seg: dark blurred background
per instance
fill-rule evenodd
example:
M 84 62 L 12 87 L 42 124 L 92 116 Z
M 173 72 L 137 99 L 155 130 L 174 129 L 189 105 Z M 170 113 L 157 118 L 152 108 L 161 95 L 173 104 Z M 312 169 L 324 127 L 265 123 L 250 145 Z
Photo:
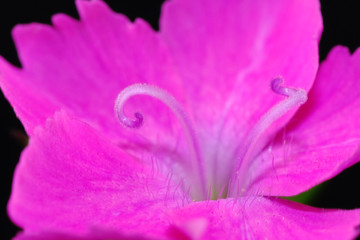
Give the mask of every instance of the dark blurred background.
M 6 213 L 6 206 L 11 190 L 12 175 L 20 154 L 26 143 L 26 135 L 22 126 L 16 117 L 12 109 L 0 92 L 0 149 L 1 159 L 0 163 L 1 179 L 0 215 L 1 231 L 1 239 L 9 239 L 14 236 L 18 229 L 9 220 Z M 53 14 L 60 12 L 66 13 L 78 19 L 78 17 L 73 0 L 59 0 L 55 1 L 43 0 L 29 0 L 25 1 L 15 0 L 0 2 L 0 54 L 14 64 L 19 65 L 19 62 L 14 45 L 11 38 L 11 30 L 16 24 L 21 23 L 37 22 L 50 23 L 50 19 Z M 356 0 L 350 1 L 322 0 L 322 10 L 324 21 L 324 30 L 320 45 L 320 57 L 322 61 L 333 46 L 341 44 L 349 47 L 352 52 L 360 45 L 360 3 Z M 302 199 L 307 203 L 314 206 L 328 208 L 342 208 L 347 209 L 356 208 L 360 208 L 360 164 L 357 164 L 331 180 L 321 185 L 316 192 Z M 158 29 L 158 22 L 160 11 L 161 1 L 119 0 L 105 0 L 114 10 L 125 14 L 133 20 L 137 17 L 143 18 L 151 23 L 155 29 Z

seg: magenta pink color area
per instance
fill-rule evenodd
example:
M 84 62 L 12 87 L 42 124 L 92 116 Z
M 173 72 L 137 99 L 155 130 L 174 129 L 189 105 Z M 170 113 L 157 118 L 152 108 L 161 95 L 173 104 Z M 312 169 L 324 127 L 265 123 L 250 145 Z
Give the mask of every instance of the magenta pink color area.
M 36 129 L 29 145 L 23 153 L 15 173 L 12 193 L 8 207 L 10 217 L 27 232 L 34 233 L 54 230 L 75 233 L 84 233 L 92 227 L 96 227 L 118 231 L 122 229 L 128 233 L 140 233 L 161 236 L 169 222 L 166 217 L 167 208 L 180 208 L 188 199 L 170 179 L 155 172 L 153 167 L 147 166 L 109 142 L 105 137 L 86 124 L 70 118 L 63 112 L 56 114 L 54 120 L 48 120 L 45 128 Z
M 356 236 L 360 219 L 359 210 L 326 210 L 313 208 L 268 196 L 293 195 L 306 190 L 332 177 L 358 161 L 359 126 L 359 51 L 352 56 L 342 47 L 335 48 L 318 71 L 318 43 L 322 27 L 319 2 L 310 0 L 245 0 L 241 1 L 189 0 L 174 0 L 167 2 L 163 6 L 159 32 L 155 32 L 145 21 L 138 19 L 133 23 L 121 14 L 114 13 L 101 0 L 88 1 L 76 0 L 80 22 L 60 13 L 52 18 L 53 27 L 36 23 L 16 26 L 13 34 L 23 68 L 16 68 L 0 58 L 0 86 L 30 135 L 30 145 L 24 150 L 15 174 L 12 193 L 8 208 L 11 219 L 25 231 L 16 239 L 99 239 L 97 229 L 112 238 L 140 236 L 145 238 L 168 239 L 270 238 L 327 239 L 352 238 Z M 249 132 L 259 119 L 283 98 L 270 90 L 271 79 L 282 75 L 286 86 L 309 91 L 309 101 L 298 110 L 294 108 L 276 121 L 261 135 L 265 146 L 248 170 L 249 188 L 245 192 L 254 196 L 192 203 L 186 191 L 172 175 L 180 174 L 173 168 L 179 159 L 187 159 L 190 151 L 178 121 L 166 106 L 157 100 L 142 96 L 129 100 L 124 111 L 131 113 L 139 109 L 145 117 L 144 126 L 138 131 L 123 128 L 116 120 L 113 107 L 117 94 L 126 87 L 135 83 L 146 83 L 158 86 L 173 95 L 185 109 L 196 128 L 199 139 L 210 184 L 215 182 L 226 183 L 236 163 L 237 152 Z M 163 160 L 161 170 L 144 156 L 153 155 Z
M 360 90 L 359 86 L 360 70 L 360 52 L 356 51 L 352 56 L 345 47 L 336 47 L 331 52 L 320 68 L 314 85 L 309 94 L 308 102 L 300 109 L 292 120 L 283 130 L 279 131 L 277 138 L 270 145 L 272 151 L 264 151 L 253 166 L 259 174 L 254 178 L 252 185 L 253 191 L 258 191 L 262 194 L 269 195 L 295 195 L 335 176 L 345 169 L 359 161 L 360 130 Z

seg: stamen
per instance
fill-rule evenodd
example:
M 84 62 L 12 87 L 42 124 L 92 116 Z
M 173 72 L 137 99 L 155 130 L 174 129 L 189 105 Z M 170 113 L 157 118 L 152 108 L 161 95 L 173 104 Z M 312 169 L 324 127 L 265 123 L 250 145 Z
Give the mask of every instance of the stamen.
M 159 100 L 169 107 L 176 116 L 180 122 L 182 126 L 185 131 L 188 142 L 190 146 L 192 156 L 195 163 L 193 169 L 199 173 L 199 175 L 195 174 L 193 175 L 198 177 L 199 184 L 201 189 L 202 199 L 205 199 L 207 194 L 206 189 L 206 184 L 204 171 L 203 164 L 203 160 L 199 146 L 194 129 L 192 124 L 181 105 L 177 102 L 175 98 L 164 90 L 161 89 L 155 86 L 144 84 L 134 84 L 127 87 L 120 92 L 115 102 L 114 110 L 116 116 L 123 125 L 130 128 L 138 128 L 142 126 L 143 120 L 143 114 L 136 112 L 134 113 L 135 119 L 131 119 L 125 115 L 124 110 L 124 104 L 130 97 L 138 95 L 145 95 L 153 97 Z
M 256 124 L 249 134 L 242 149 L 244 150 L 240 154 L 239 162 L 235 172 L 237 176 L 235 176 L 238 182 L 234 186 L 239 186 L 239 190 L 247 184 L 242 181 L 247 178 L 245 177 L 252 160 L 258 149 L 257 143 L 261 136 L 271 124 L 282 116 L 287 112 L 293 108 L 300 105 L 304 104 L 307 100 L 307 93 L 302 89 L 287 88 L 282 85 L 283 81 L 282 77 L 278 77 L 271 81 L 271 87 L 274 92 L 281 95 L 287 96 L 288 98 L 279 103 L 269 110 Z M 238 191 L 238 189 L 232 189 L 232 191 Z M 242 187 L 238 184 L 243 184 Z

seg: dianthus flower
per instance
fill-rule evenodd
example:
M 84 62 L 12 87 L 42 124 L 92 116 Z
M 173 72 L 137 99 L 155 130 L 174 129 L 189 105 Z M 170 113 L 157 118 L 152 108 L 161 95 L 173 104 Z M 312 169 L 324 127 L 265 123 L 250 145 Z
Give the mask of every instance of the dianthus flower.
M 37 23 L 18 26 L 12 31 L 23 68 L 16 68 L 0 57 L 0 86 L 30 136 L 29 144 L 22 154 L 15 173 L 12 192 L 8 207 L 9 217 L 24 230 L 16 239 L 295 239 L 347 239 L 357 237 L 360 214 L 359 210 L 340 210 L 318 209 L 289 201 L 278 197 L 296 195 L 330 178 L 359 161 L 360 95 L 360 51 L 350 55 L 344 46 L 333 49 L 324 63 L 318 68 L 318 44 L 322 27 L 319 2 L 315 0 L 172 0 L 164 3 L 158 33 L 141 19 L 131 22 L 124 16 L 113 12 L 100 0 L 76 0 L 80 21 L 62 14 L 52 17 L 53 27 Z

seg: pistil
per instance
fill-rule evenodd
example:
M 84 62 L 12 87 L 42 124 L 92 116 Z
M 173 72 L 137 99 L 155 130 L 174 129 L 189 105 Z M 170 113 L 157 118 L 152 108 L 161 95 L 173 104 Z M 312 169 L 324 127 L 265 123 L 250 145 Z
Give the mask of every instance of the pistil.
M 299 106 L 303 104 L 307 101 L 307 93 L 303 89 L 299 89 L 289 88 L 283 86 L 283 79 L 279 77 L 274 79 L 271 83 L 271 89 L 276 93 L 288 97 L 288 98 L 282 101 L 273 107 L 264 115 L 261 118 L 255 125 L 248 135 L 246 139 L 238 157 L 238 162 L 234 172 L 235 174 L 232 184 L 231 191 L 230 195 L 235 196 L 242 195 L 246 190 L 248 170 L 253 160 L 256 156 L 257 151 L 261 150 L 258 145 L 260 138 L 263 134 L 269 127 L 269 126 L 286 113 L 295 107 Z
M 182 107 L 173 96 L 168 93 L 164 90 L 152 85 L 144 84 L 133 84 L 122 90 L 119 94 L 115 102 L 114 111 L 115 109 L 115 115 L 124 126 L 130 128 L 140 128 L 143 123 L 143 116 L 140 112 L 135 112 L 134 115 L 135 119 L 132 119 L 125 115 L 124 110 L 124 105 L 129 98 L 138 95 L 145 95 L 153 97 L 159 100 L 163 103 L 170 108 L 180 122 L 185 132 L 188 144 L 189 144 L 192 157 L 193 171 L 194 169 L 193 175 L 197 180 L 200 187 L 201 196 L 196 196 L 193 198 L 206 199 L 207 195 L 206 182 L 203 164 L 203 159 L 193 125 Z

